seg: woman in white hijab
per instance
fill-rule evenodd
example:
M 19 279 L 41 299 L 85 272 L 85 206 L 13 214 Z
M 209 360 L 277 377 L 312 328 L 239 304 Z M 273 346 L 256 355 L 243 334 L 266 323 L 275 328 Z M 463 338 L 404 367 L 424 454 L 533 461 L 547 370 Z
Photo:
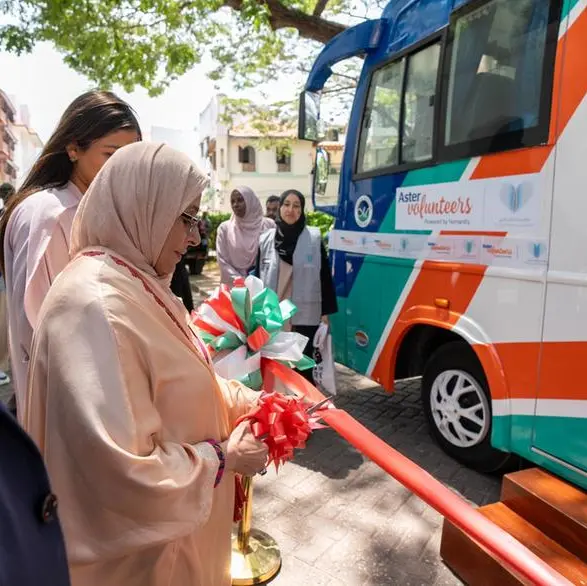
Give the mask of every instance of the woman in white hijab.
M 83 198 L 73 221 L 71 250 L 73 259 L 52 286 L 40 311 L 33 346 L 24 422 L 45 458 L 60 506 L 73 586 L 229 586 L 230 580 L 231 530 L 234 499 L 234 472 L 252 476 L 266 465 L 266 446 L 254 438 L 247 423 L 234 428 L 237 417 L 252 407 L 253 393 L 237 383 L 217 380 L 205 348 L 191 328 L 187 312 L 168 287 L 172 272 L 188 245 L 198 242 L 196 215 L 206 179 L 187 157 L 163 145 L 140 143 L 120 149 L 102 169 Z
M 254 266 L 259 248 L 260 237 L 263 232 L 275 227 L 275 223 L 272 219 L 263 217 L 263 208 L 256 194 L 250 188 L 242 186 L 235 189 L 231 194 L 232 217 L 218 226 L 216 241 L 216 251 L 221 273 L 221 282 L 232 286 L 234 278 L 246 277 L 250 270 Z

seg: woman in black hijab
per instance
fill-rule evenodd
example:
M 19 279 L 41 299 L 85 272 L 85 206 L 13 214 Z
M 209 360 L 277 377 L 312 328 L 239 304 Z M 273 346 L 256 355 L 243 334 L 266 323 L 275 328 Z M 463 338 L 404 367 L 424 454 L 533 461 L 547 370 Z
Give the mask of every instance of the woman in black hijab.
M 299 310 L 291 320 L 292 330 L 310 338 L 304 353 L 311 357 L 313 348 L 312 342 L 320 321 L 328 322 L 328 316 L 337 312 L 337 302 L 328 259 L 319 229 L 307 226 L 304 212 L 305 198 L 298 190 L 288 190 L 281 195 L 277 228 L 268 231 L 261 236 L 256 273 L 266 286 L 276 291 L 280 300 L 290 299 Z M 312 383 L 312 370 L 302 372 Z

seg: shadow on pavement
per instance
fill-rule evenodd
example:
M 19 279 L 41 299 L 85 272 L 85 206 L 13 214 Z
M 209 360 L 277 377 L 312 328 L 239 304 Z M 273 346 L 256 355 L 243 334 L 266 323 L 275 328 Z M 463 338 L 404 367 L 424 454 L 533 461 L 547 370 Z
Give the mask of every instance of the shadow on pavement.
M 399 384 L 394 394 L 388 394 L 373 382 L 360 376 L 345 368 L 338 367 L 339 381 L 339 394 L 334 398 L 335 406 L 345 410 L 367 428 L 395 449 L 413 461 L 446 485 L 474 504 L 481 505 L 498 500 L 500 483 L 500 478 L 480 474 L 461 465 L 443 452 L 430 435 L 420 403 L 419 380 Z M 311 437 L 306 449 L 296 454 L 295 463 L 308 469 L 319 472 L 332 479 L 345 479 L 365 461 L 364 457 L 352 446 L 331 430 L 319 430 Z

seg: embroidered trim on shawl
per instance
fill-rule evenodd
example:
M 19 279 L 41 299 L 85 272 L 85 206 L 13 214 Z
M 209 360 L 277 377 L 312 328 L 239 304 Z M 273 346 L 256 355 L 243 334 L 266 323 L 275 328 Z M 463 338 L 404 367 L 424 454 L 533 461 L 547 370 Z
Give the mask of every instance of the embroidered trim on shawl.
M 82 256 L 92 257 L 103 256 L 108 256 L 118 265 L 127 269 L 132 276 L 141 282 L 146 292 L 150 294 L 156 302 L 166 313 L 179 328 L 186 334 L 185 330 L 176 318 L 140 273 L 140 272 L 125 261 L 111 254 L 107 254 L 101 251 L 89 251 L 82 253 Z M 201 347 L 198 349 L 207 363 L 210 365 L 210 359 L 208 353 L 203 351 L 202 344 L 200 341 L 190 329 L 193 337 Z

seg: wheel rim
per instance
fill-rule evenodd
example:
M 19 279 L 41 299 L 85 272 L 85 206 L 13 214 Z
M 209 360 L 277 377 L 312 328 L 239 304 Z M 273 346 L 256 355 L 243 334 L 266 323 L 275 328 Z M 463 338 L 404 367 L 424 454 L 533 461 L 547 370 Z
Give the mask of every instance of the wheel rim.
M 430 406 L 436 427 L 445 439 L 453 445 L 460 448 L 471 448 L 481 443 L 485 438 L 489 430 L 491 413 L 487 398 L 480 384 L 466 371 L 458 370 L 448 370 L 439 374 L 432 384 L 430 396 Z

